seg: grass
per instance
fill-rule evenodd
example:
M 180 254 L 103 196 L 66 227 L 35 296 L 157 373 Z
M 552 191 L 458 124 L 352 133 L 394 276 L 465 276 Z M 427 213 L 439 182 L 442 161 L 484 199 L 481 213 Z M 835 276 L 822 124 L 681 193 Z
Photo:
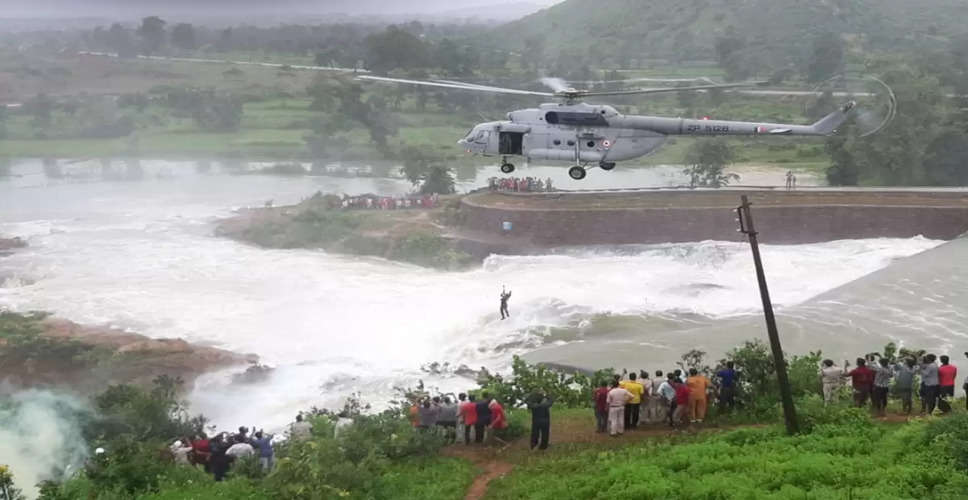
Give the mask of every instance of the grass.
M 510 457 L 515 466 L 512 473 L 491 483 L 486 498 L 498 499 L 617 498 L 766 499 L 877 498 L 961 498 L 968 487 L 968 476 L 962 468 L 961 426 L 968 422 L 968 414 L 898 424 L 879 423 L 869 420 L 864 411 L 839 409 L 810 433 L 791 437 L 784 434 L 779 426 L 744 428 L 730 431 L 639 442 L 602 445 L 584 444 L 552 447 L 546 454 L 525 453 Z

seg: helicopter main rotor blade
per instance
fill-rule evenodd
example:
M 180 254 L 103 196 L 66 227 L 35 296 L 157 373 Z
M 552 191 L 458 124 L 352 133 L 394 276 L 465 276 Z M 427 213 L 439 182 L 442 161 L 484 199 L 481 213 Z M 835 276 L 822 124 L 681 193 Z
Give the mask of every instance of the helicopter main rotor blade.
M 695 83 L 700 82 L 708 84 L 716 83 L 708 77 L 703 76 L 694 78 L 672 78 L 644 77 L 614 80 L 599 80 L 577 81 L 569 81 L 568 83 L 585 86 L 601 84 L 621 84 L 643 82 L 660 82 L 683 83 Z
M 649 94 L 692 91 L 722 89 L 728 89 L 742 87 L 747 87 L 766 84 L 768 82 L 762 81 L 755 81 L 753 82 L 747 82 L 731 84 L 724 84 L 702 85 L 679 87 L 669 87 L 623 90 L 610 91 L 582 92 L 580 97 L 593 96 L 605 96 L 628 95 Z
M 409 84 L 413 85 L 474 91 L 520 95 L 527 95 L 547 97 L 554 97 L 553 93 L 531 91 L 485 86 L 452 81 L 441 81 L 437 82 L 373 76 L 365 75 L 357 76 L 357 79 L 381 82 Z

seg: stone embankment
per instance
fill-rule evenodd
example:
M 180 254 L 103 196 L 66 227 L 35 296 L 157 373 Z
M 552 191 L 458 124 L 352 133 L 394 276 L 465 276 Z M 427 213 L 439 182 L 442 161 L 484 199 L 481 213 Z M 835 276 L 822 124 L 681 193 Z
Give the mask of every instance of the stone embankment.
M 723 189 L 719 190 L 655 190 L 603 192 L 512 193 L 482 192 L 464 197 L 461 203 L 461 224 L 458 236 L 478 254 L 490 251 L 497 253 L 532 253 L 559 246 L 672 243 L 711 240 L 739 240 L 735 209 L 743 194 L 750 196 L 757 230 L 762 242 L 778 244 L 802 244 L 836 240 L 884 237 L 905 238 L 921 235 L 927 238 L 950 240 L 968 231 L 968 190 L 920 189 L 813 189 L 796 191 Z

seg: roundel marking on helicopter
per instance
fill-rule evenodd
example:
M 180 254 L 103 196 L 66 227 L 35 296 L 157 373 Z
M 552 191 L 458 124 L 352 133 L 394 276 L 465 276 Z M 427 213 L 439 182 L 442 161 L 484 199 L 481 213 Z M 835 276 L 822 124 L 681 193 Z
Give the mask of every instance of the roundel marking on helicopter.
M 607 139 L 606 139 L 602 141 L 602 146 L 606 148 L 608 148 L 611 146 L 611 142 Z

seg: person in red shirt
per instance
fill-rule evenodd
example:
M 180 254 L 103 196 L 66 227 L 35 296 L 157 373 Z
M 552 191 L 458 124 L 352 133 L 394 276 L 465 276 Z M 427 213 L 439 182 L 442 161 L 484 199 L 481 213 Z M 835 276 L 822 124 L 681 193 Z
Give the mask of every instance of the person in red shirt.
M 938 369 L 940 392 L 940 397 L 947 397 L 954 398 L 955 383 L 957 375 L 957 368 L 953 365 L 949 364 L 949 356 L 943 355 L 939 357 L 941 365 Z
M 689 399 L 690 391 L 688 386 L 680 380 L 676 379 L 672 386 L 675 388 L 676 405 L 677 404 L 675 417 L 674 420 L 679 426 L 685 420 L 683 416 L 687 413 L 689 406 Z
M 492 430 L 501 430 L 507 428 L 507 422 L 503 406 L 499 403 L 497 399 L 492 399 L 489 405 L 491 412 L 491 424 L 490 426 Z
M 601 433 L 606 432 L 608 417 L 607 397 L 609 391 L 607 381 L 603 379 L 599 382 L 599 387 L 595 390 L 593 395 L 596 421 L 596 432 Z
M 464 441 L 466 445 L 470 445 L 472 441 L 471 436 L 471 432 L 474 428 L 477 421 L 477 417 L 475 397 L 473 394 L 468 394 L 468 401 L 460 403 L 458 410 L 458 416 L 463 420 L 464 426 Z
M 866 360 L 863 358 L 857 358 L 857 368 L 846 373 L 842 376 L 851 378 L 853 390 L 855 407 L 865 407 L 871 395 L 873 389 L 874 379 L 874 372 L 866 366 Z
M 206 473 L 211 473 L 210 464 L 211 449 L 209 440 L 204 433 L 199 433 L 191 443 L 193 449 L 192 454 L 194 464 L 202 464 Z

